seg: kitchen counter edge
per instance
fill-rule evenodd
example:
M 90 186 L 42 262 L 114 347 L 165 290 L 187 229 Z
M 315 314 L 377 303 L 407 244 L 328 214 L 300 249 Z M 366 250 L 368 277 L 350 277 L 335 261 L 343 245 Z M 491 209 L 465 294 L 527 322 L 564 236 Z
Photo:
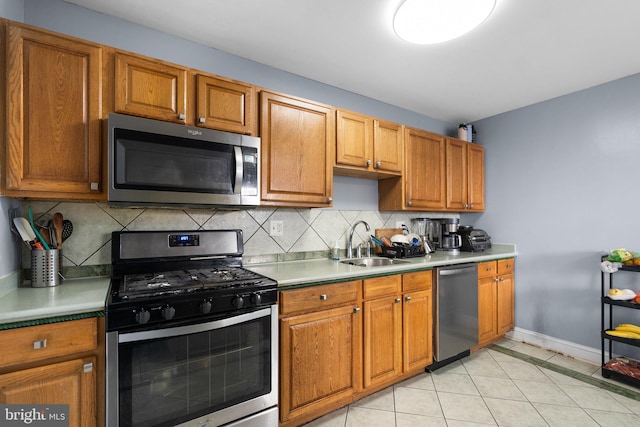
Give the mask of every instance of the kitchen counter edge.
M 462 252 L 457 255 L 452 255 L 439 251 L 422 257 L 401 259 L 407 263 L 368 268 L 345 264 L 335 260 L 323 259 L 304 260 L 245 265 L 247 269 L 277 281 L 279 290 L 349 280 L 354 280 L 431 269 L 439 266 L 452 265 L 470 262 L 480 262 L 517 257 L 516 245 L 510 244 L 494 244 L 491 249 L 481 252 Z

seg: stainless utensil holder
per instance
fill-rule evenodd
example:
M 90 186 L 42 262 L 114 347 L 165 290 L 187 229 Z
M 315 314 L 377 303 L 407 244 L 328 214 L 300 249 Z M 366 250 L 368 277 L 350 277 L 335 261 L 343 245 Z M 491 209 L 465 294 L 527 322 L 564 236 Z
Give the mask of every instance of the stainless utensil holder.
M 33 249 L 31 252 L 31 286 L 36 288 L 56 286 L 62 284 L 62 251 L 58 249 L 44 250 Z

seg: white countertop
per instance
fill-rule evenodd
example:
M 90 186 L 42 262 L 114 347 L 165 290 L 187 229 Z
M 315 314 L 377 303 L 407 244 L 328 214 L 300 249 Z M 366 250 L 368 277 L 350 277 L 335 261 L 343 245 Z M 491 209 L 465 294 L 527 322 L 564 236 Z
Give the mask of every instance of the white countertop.
M 19 287 L 4 294 L 0 297 L 0 324 L 16 322 L 82 313 L 86 313 L 104 310 L 106 297 L 110 280 L 109 276 L 92 278 L 70 279 L 63 281 L 59 286 L 41 288 Z
M 493 244 L 491 249 L 481 252 L 462 252 L 458 255 L 451 255 L 445 252 L 438 251 L 423 257 L 402 259 L 409 263 L 369 268 L 345 264 L 338 261 L 326 259 L 319 259 L 246 265 L 245 268 L 273 279 L 278 282 L 279 287 L 293 286 L 303 284 L 346 280 L 384 274 L 397 273 L 416 270 L 422 270 L 444 265 L 458 264 L 468 262 L 480 262 L 517 256 L 516 246 L 509 244 Z

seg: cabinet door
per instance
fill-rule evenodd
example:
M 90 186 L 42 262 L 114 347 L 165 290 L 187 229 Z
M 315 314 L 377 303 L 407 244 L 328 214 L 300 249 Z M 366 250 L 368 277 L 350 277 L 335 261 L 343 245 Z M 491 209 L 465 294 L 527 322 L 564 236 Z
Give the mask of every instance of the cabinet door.
M 485 210 L 484 195 L 484 148 L 476 144 L 469 143 L 467 146 L 467 158 L 468 194 L 468 210 L 479 212 Z
M 262 150 L 262 194 L 262 205 L 281 206 L 322 207 L 330 206 L 332 202 L 333 160 L 333 152 L 335 145 L 334 113 L 331 107 L 264 91 L 261 94 L 261 118 L 260 122 Z
M 198 74 L 197 79 L 197 114 L 196 125 L 203 127 L 251 135 L 256 135 L 257 103 L 255 87 L 244 83 Z
M 497 327 L 497 310 L 496 306 L 497 296 L 497 289 L 495 277 L 480 278 L 478 284 L 478 319 L 479 345 L 483 345 L 492 340 L 498 335 Z
M 406 127 L 405 134 L 406 153 L 405 168 L 405 207 L 413 209 L 424 209 L 443 210 L 445 206 L 445 137 L 435 134 Z
M 104 199 L 102 180 L 102 151 L 100 127 L 101 59 L 101 46 L 80 40 L 56 35 L 17 24 L 9 24 L 8 29 L 7 72 L 7 127 L 5 195 L 19 197 L 36 197 L 97 200 Z
M 391 381 L 402 373 L 402 306 L 400 297 L 392 296 L 364 302 L 363 318 L 363 343 L 364 353 L 363 357 L 364 379 L 364 388 Z
M 179 123 L 186 123 L 186 95 L 187 69 L 161 61 L 117 51 L 115 58 L 115 108 L 117 112 Z
M 379 120 L 374 120 L 373 166 L 377 171 L 390 172 L 400 174 L 402 173 L 404 143 L 403 126 L 397 123 Z
M 407 372 L 416 370 L 420 370 L 431 364 L 432 360 L 432 295 L 431 290 L 427 291 L 416 292 L 403 295 L 403 372 Z
M 513 274 L 509 274 L 507 275 L 499 276 L 497 282 L 497 332 L 500 336 L 514 328 L 514 284 Z
M 467 198 L 468 191 L 467 160 L 467 143 L 463 141 L 455 139 L 447 138 L 446 145 L 446 186 L 447 190 L 446 203 L 446 209 L 460 211 L 467 210 L 468 203 Z
M 0 375 L 0 404 L 69 404 L 69 427 L 92 427 L 99 424 L 97 419 L 96 380 L 95 358 L 86 358 L 57 363 Z
M 343 400 L 347 403 L 361 382 L 361 366 L 358 362 L 361 358 L 361 315 L 354 312 L 352 305 L 329 310 L 285 318 L 280 320 L 280 415 L 282 421 L 311 414 L 324 406 Z
M 356 167 L 365 170 L 372 169 L 373 159 L 372 147 L 373 143 L 373 120 L 367 116 L 339 109 L 336 113 L 336 165 L 342 165 Z

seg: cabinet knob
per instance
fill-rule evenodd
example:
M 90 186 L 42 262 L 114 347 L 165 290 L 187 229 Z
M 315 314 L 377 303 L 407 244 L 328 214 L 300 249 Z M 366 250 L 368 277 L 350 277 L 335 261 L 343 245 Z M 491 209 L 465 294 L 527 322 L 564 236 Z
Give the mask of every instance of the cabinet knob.
M 369 158 L 366 162 L 366 166 L 371 166 L 372 162 Z
M 328 197 L 327 200 L 328 202 L 332 202 L 333 201 L 333 197 Z
M 323 301 L 328 299 L 328 298 L 327 294 L 321 294 L 320 296 L 320 300 L 322 300 Z
M 406 300 L 407 302 L 411 300 L 411 297 L 410 296 L 406 296 L 405 298 L 405 302 Z
M 407 200 L 407 205 L 410 206 L 412 206 L 412 202 L 410 199 L 408 202 Z
M 381 166 L 381 162 L 379 161 L 378 160 L 375 164 L 375 168 L 380 168 Z
M 472 204 L 467 205 L 469 206 L 469 209 L 473 209 L 474 207 L 474 205 Z
M 463 203 L 463 208 L 466 209 L 468 209 L 469 205 L 465 203 L 464 205 Z
M 504 277 L 500 277 L 499 280 L 499 281 L 503 282 L 501 281 L 504 281 Z
M 183 120 L 185 120 L 186 116 L 184 113 L 180 113 L 178 116 L 178 119 Z
M 93 371 L 93 363 L 89 362 L 90 363 L 85 363 L 83 366 L 83 372 L 85 373 L 89 373 Z
M 206 122 L 206 118 L 204 117 L 200 117 L 199 119 L 199 123 L 204 123 Z
M 360 308 L 358 307 L 354 307 L 354 308 L 353 312 L 357 314 L 358 313 L 360 312 Z
M 47 344 L 47 339 L 43 339 L 41 340 L 37 340 L 33 342 L 33 350 L 46 348 Z
M 98 182 L 91 182 L 90 185 L 90 190 L 93 191 L 99 191 L 100 187 Z
M 396 298 L 395 301 L 395 303 L 397 303 L 401 302 L 401 298 Z

